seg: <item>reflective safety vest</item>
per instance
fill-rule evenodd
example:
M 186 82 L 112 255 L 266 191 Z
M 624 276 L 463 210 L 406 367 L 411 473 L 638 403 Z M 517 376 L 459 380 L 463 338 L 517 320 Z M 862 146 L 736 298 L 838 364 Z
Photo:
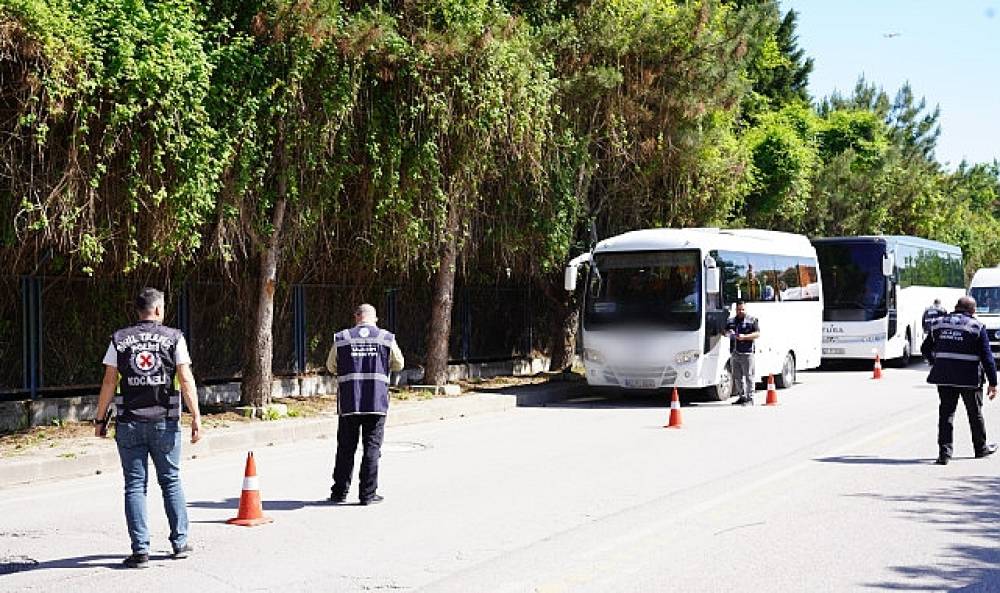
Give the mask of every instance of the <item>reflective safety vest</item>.
M 734 335 L 744 335 L 760 331 L 757 318 L 745 314 L 742 320 L 735 317 L 729 319 L 726 327 L 728 331 L 734 332 L 734 334 L 730 339 L 730 351 L 734 353 L 748 354 L 756 352 L 755 341 L 737 341 Z
M 390 349 L 395 339 L 394 335 L 373 325 L 360 325 L 353 328 L 344 330 L 335 334 L 335 344 L 337 360 L 337 406 L 339 415 L 368 414 L 386 415 L 389 405 L 389 367 Z
M 114 400 L 119 421 L 154 421 L 164 419 L 179 419 L 181 410 L 179 393 L 174 384 L 176 368 L 176 346 L 182 335 L 181 331 L 150 320 L 145 320 L 115 332 L 111 339 L 117 355 L 117 366 L 120 377 L 119 388 Z
M 925 355 L 929 354 L 933 364 L 927 380 L 931 384 L 968 388 L 976 388 L 982 386 L 982 375 L 985 371 L 991 385 L 996 384 L 996 367 L 983 324 L 972 316 L 964 313 L 954 313 L 937 318 L 931 325 L 931 334 L 921 349 Z
M 936 305 L 932 305 L 925 310 L 922 317 L 922 326 L 925 333 L 930 331 L 933 321 L 943 316 L 947 315 L 947 311 L 942 307 Z

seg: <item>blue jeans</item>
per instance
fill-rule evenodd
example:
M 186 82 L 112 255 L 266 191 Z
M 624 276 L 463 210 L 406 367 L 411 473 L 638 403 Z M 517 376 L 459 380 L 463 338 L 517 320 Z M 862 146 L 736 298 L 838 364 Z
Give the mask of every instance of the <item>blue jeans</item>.
M 179 550 L 187 543 L 188 521 L 185 499 L 179 475 L 181 444 L 180 426 L 178 420 L 161 420 L 148 422 L 134 421 L 118 422 L 116 432 L 116 439 L 124 476 L 125 513 L 133 553 L 149 553 L 149 536 L 146 504 L 148 459 L 152 457 L 170 528 L 170 541 L 174 550 Z

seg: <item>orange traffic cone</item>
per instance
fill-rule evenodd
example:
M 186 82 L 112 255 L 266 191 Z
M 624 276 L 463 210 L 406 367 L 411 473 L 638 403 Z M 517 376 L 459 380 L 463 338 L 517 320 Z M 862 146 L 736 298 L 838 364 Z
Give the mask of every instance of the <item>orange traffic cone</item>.
M 875 355 L 875 360 L 873 370 L 873 379 L 882 379 L 882 368 L 879 356 L 877 352 Z
M 669 421 L 665 428 L 681 428 L 682 424 L 679 397 L 676 386 L 673 390 L 671 400 Z
M 767 395 L 765 405 L 770 406 L 774 406 L 778 405 L 778 402 L 776 389 L 773 374 L 769 374 L 768 378 L 767 389 Z
M 243 526 L 254 526 L 273 522 L 272 518 L 263 515 L 258 479 L 252 450 L 248 454 L 239 508 L 237 517 L 227 521 L 228 524 Z

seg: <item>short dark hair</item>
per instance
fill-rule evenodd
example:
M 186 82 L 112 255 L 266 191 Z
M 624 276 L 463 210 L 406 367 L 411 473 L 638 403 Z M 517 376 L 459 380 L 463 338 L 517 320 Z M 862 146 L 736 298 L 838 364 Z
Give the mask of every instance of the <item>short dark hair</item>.
M 745 305 L 745 301 L 742 299 L 738 299 L 735 301 L 735 305 L 739 306 L 740 305 Z
M 157 289 L 150 287 L 144 287 L 139 292 L 135 300 L 136 309 L 141 312 L 154 310 L 157 305 L 163 306 L 164 302 L 164 293 Z

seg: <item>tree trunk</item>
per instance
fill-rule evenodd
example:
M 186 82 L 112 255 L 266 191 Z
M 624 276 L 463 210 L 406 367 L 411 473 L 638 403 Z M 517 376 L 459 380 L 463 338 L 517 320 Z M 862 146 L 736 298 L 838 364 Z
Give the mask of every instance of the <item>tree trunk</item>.
M 283 221 L 287 204 L 287 153 L 284 141 L 284 127 L 280 121 L 278 127 L 278 155 L 277 196 L 271 215 L 271 231 L 260 254 L 256 309 L 253 321 L 255 325 L 250 342 L 246 368 L 241 386 L 241 404 L 259 407 L 270 404 L 273 377 L 273 332 L 274 298 L 276 287 Z
M 459 201 L 453 197 L 449 209 L 445 232 L 446 236 L 441 251 L 438 269 L 434 276 L 434 283 L 429 324 L 427 335 L 427 356 L 423 381 L 428 384 L 441 385 L 447 383 L 450 333 L 458 249 L 458 235 L 460 230 Z
M 550 349 L 550 371 L 564 370 L 571 366 L 574 354 L 579 321 L 579 310 L 575 293 L 564 292 L 561 285 L 555 288 L 554 283 L 545 283 L 542 288 L 545 295 L 552 305 L 553 315 L 551 330 Z

